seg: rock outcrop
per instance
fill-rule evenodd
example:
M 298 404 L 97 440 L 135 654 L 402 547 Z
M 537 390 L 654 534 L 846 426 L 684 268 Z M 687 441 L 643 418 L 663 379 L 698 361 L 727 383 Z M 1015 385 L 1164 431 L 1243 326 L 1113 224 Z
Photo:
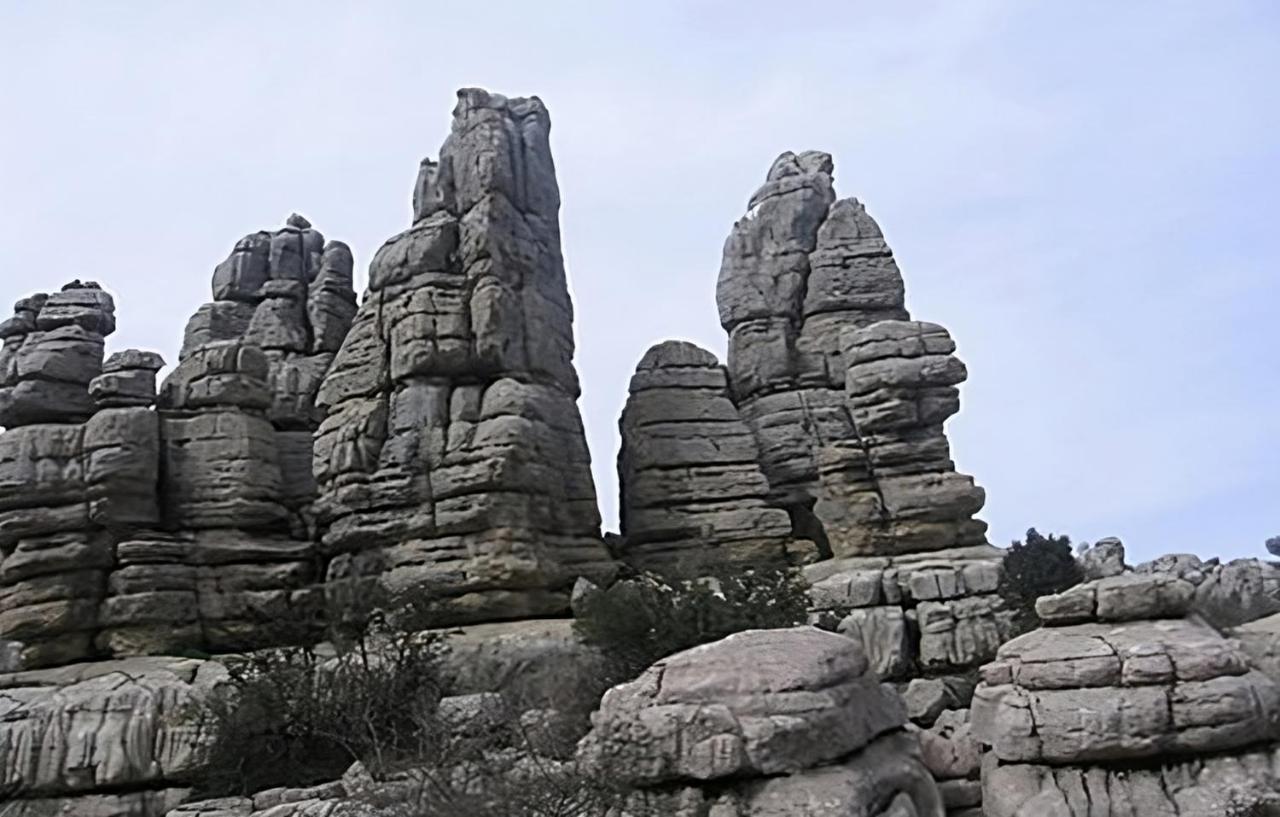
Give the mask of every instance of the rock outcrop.
M 690 343 L 670 341 L 651 347 L 637 366 L 620 423 L 622 443 L 617 464 L 622 494 L 620 521 L 625 544 L 623 558 L 634 566 L 683 577 L 707 575 L 710 569 L 757 564 L 785 564 L 792 531 L 787 511 L 768 505 L 769 485 L 761 469 L 758 444 L 730 399 L 726 372 L 714 355 Z
M 217 662 L 175 658 L 129 658 L 0 676 L 0 783 L 15 792 L 1 809 L 5 814 L 38 817 L 58 815 L 88 815 L 92 817 L 159 817 L 189 798 L 193 786 L 200 782 L 210 738 L 193 712 L 227 673 Z
M 831 156 L 811 150 L 801 154 L 784 153 L 774 163 L 763 186 L 750 198 L 748 215 L 736 223 L 726 244 L 717 289 L 721 323 L 729 333 L 729 384 L 739 410 L 758 438 L 762 464 L 776 504 L 820 527 L 822 544 L 835 556 L 874 555 L 984 544 L 985 524 L 971 518 L 983 505 L 984 493 L 953 468 L 941 424 L 959 409 L 956 385 L 965 378 L 965 367 L 953 356 L 954 344 L 941 326 L 908 321 L 901 274 L 877 224 L 856 199 L 835 199 Z
M 161 385 L 158 397 L 161 521 L 155 530 L 137 532 L 119 542 L 105 606 L 99 646 L 116 655 L 157 653 L 196 648 L 217 652 L 303 640 L 321 598 L 310 511 L 316 488 L 310 470 L 312 435 L 320 420 L 314 397 L 355 311 L 351 253 L 343 242 L 330 241 L 295 214 L 280 231 L 252 233 L 241 240 L 212 274 L 213 301 L 201 307 L 187 323 L 179 363 Z
M 315 490 L 310 468 L 315 393 L 354 310 L 350 253 L 343 244 L 328 242 L 296 215 L 283 231 L 247 236 L 213 274 L 214 299 L 189 321 L 180 362 L 157 391 L 156 376 L 165 363 L 156 353 L 125 349 L 104 359 L 104 339 L 115 327 L 113 299 L 96 285 L 74 282 L 60 292 L 20 300 L 14 317 L 0 326 L 5 342 L 0 371 L 0 564 L 0 637 L 18 645 L 15 665 L 30 668 L 93 658 L 199 650 L 236 650 L 297 639 L 312 620 L 319 579 L 309 517 Z
M 539 99 L 510 99 L 473 89 L 460 91 L 452 128 L 437 162 L 424 161 L 414 193 L 414 224 L 382 246 L 371 264 L 368 291 L 317 397 L 326 415 L 316 435 L 314 465 L 330 584 L 375 575 L 395 590 L 414 588 L 441 600 L 440 621 L 463 622 L 557 614 L 567 610 L 569 591 L 577 575 L 598 576 L 611 567 L 602 543 L 589 458 L 576 400 L 580 389 L 573 366 L 572 312 L 561 254 L 558 220 L 559 194 L 548 142 L 549 116 Z
M 637 679 L 606 692 L 587 737 L 579 744 L 578 761 L 590 770 L 635 788 L 635 811 L 693 817 L 704 814 L 742 815 L 806 813 L 817 817 L 910 815 L 942 817 L 941 797 L 921 760 L 917 740 L 903 730 L 906 715 L 898 695 L 877 681 L 861 651 L 849 640 L 808 627 L 789 630 L 748 631 L 662 659 Z
M 5 344 L 0 363 L 0 497 L 0 637 L 13 643 L 13 665 L 27 667 L 69 662 L 93 656 L 108 575 L 114 563 L 114 545 L 122 531 L 157 523 L 158 442 L 156 416 L 147 408 L 146 375 L 132 376 L 127 372 L 152 367 L 156 360 L 142 352 L 113 356 L 104 374 L 104 337 L 115 329 L 113 298 L 95 284 L 76 282 L 51 295 L 40 294 L 18 301 L 14 317 L 0 325 Z
M 1254 667 L 1243 648 L 1191 614 L 1196 587 L 1171 572 L 1126 572 L 1092 581 L 1038 600 L 1036 609 L 1045 626 L 1002 645 L 996 661 L 984 667 L 973 705 L 973 732 L 988 749 L 983 771 L 984 809 L 993 817 L 1060 815 L 1067 817 L 1116 817 L 1137 813 L 1203 817 L 1226 814 L 1226 805 L 1242 785 L 1274 787 L 1269 745 L 1280 735 L 1280 686 Z
M 114 304 L 112 297 L 93 282 L 74 281 L 52 296 L 40 293 L 16 302 L 14 316 L 0 323 L 0 338 L 5 342 L 0 357 L 0 427 L 11 428 L 35 424 L 84 422 L 94 413 L 95 405 L 88 388 L 91 381 L 102 373 L 105 337 L 115 331 Z

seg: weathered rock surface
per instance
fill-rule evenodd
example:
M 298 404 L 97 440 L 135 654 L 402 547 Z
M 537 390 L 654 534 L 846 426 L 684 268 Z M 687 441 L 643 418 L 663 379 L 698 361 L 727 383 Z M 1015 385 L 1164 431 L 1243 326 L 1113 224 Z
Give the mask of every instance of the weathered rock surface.
M 834 556 L 881 555 L 984 545 L 986 524 L 971 517 L 983 506 L 984 494 L 971 478 L 955 473 L 942 423 L 960 408 L 956 385 L 966 377 L 965 368 L 953 354 L 955 346 L 948 333 L 938 325 L 906 321 L 883 321 L 862 329 L 846 329 L 842 334 L 846 403 L 853 434 L 817 449 L 817 462 L 820 484 L 815 508 Z
M 1037 611 L 1047 626 L 1001 645 L 996 661 L 984 667 L 973 705 L 974 733 L 989 750 L 983 775 L 984 806 L 990 814 L 1007 817 L 1053 814 L 1087 817 L 1141 813 L 1180 815 L 1226 813 L 1208 810 L 1207 802 L 1221 807 L 1228 796 L 1227 782 L 1201 774 L 1201 764 L 1249 764 L 1246 754 L 1280 737 L 1280 687 L 1256 668 L 1239 642 L 1227 639 L 1191 613 L 1195 587 L 1174 574 L 1146 571 L 1108 576 L 1038 600 Z M 1133 764 L 1188 762 L 1172 785 L 1165 779 L 1173 768 L 1151 769 Z
M 861 557 L 820 561 L 803 569 L 810 583 L 814 615 L 837 618 L 838 630 L 860 641 L 881 678 L 895 680 L 960 673 L 973 669 L 994 657 L 997 648 L 1014 633 L 1014 617 L 997 592 L 1000 579 L 1000 550 L 986 546 L 885 557 Z
M 950 709 L 942 714 L 930 728 L 917 732 L 921 745 L 922 758 L 936 781 L 949 817 L 982 817 L 981 744 L 973 737 L 968 709 Z
M 1108 537 L 1098 541 L 1084 551 L 1078 558 L 1084 579 L 1089 580 L 1104 578 L 1121 574 L 1126 570 L 1124 545 L 1118 538 Z
M 528 617 L 563 612 L 574 578 L 611 569 L 599 535 L 599 517 L 577 402 L 578 382 L 573 368 L 572 313 L 560 250 L 558 219 L 559 195 L 548 143 L 549 116 L 539 99 L 509 99 L 474 89 L 460 91 L 452 131 L 436 163 L 424 161 L 414 198 L 415 224 L 380 248 L 370 267 L 370 288 L 318 394 L 326 415 L 316 435 L 314 461 L 325 552 L 333 555 L 328 574 L 330 583 L 376 574 L 393 588 L 417 587 L 442 599 L 441 623 Z
M 622 444 L 617 465 L 622 489 L 621 532 L 625 542 L 624 558 L 633 566 L 681 576 L 704 576 L 714 566 L 786 563 L 792 524 L 786 510 L 768 505 L 769 485 L 761 469 L 757 442 L 730 399 L 726 373 L 713 354 L 689 343 L 670 341 L 651 347 L 637 366 L 620 423 Z
M 210 738 L 195 715 L 196 707 L 226 674 L 219 663 L 174 658 L 135 658 L 0 675 L 0 785 L 16 787 L 17 797 L 4 805 L 4 813 L 43 817 L 72 814 L 111 817 L 159 817 L 190 796 L 191 786 L 199 780 Z
M 0 356 L 0 426 L 10 429 L 29 424 L 84 422 L 93 412 L 95 407 L 88 386 L 102 372 L 104 339 L 115 330 L 113 298 L 94 282 L 82 283 L 76 280 L 54 294 L 39 293 L 16 302 L 14 316 L 0 324 L 0 338 L 4 343 Z
M 1180 761 L 1169 761 L 1147 767 L 1125 768 L 995 764 L 988 754 L 983 772 L 983 786 L 986 793 L 985 817 L 1130 817 L 1134 815 L 1160 815 L 1164 817 L 1233 817 L 1237 815 L 1269 815 L 1276 812 L 1274 792 L 1280 785 L 1280 780 L 1274 771 L 1280 755 L 1273 751 L 1262 750 Z M 1271 803 L 1269 810 L 1245 811 L 1241 804 Z
M 748 216 L 736 223 L 726 244 L 717 289 L 721 323 L 729 333 L 729 376 L 734 401 L 758 439 L 762 464 L 776 504 L 802 516 L 826 496 L 824 527 L 833 552 L 842 557 L 983 544 L 985 525 L 971 517 L 983 504 L 983 492 L 953 470 L 941 424 L 959 408 L 955 386 L 965 378 L 965 368 L 952 355 L 955 346 L 941 326 L 909 322 L 901 274 L 877 224 L 856 199 L 835 199 L 831 156 L 811 150 L 801 154 L 784 153 L 775 162 L 764 185 L 750 199 Z
M 593 719 L 593 729 L 579 745 L 578 760 L 586 768 L 636 787 L 635 805 L 671 814 L 780 815 L 943 815 L 942 801 L 920 758 L 918 741 L 902 730 L 906 714 L 895 692 L 879 684 L 860 650 L 847 639 L 808 627 L 788 630 L 748 631 L 662 659 L 637 679 L 608 691 Z
M 102 409 L 84 423 L 43 423 L 10 428 L 0 435 L 0 637 L 19 644 L 18 666 L 31 667 L 81 660 L 95 654 L 94 642 L 109 572 L 114 565 L 114 543 L 122 531 L 158 523 L 159 513 L 155 492 L 159 471 L 157 415 L 143 407 Z
M 188 649 L 243 649 L 297 638 L 314 604 L 320 577 L 310 532 L 311 433 L 318 421 L 313 396 L 337 345 L 312 341 L 316 331 L 333 335 L 343 330 L 341 303 L 354 305 L 349 252 L 294 217 L 283 231 L 246 238 L 214 274 L 215 302 L 192 319 L 179 363 L 157 391 L 155 381 L 164 359 L 152 352 L 125 349 L 103 360 L 104 335 L 115 329 L 113 299 L 94 284 L 71 283 L 61 292 L 19 301 L 15 317 L 4 324 L 5 344 L 0 375 L 0 503 L 0 637 L 18 645 L 18 666 L 35 668 L 105 655 L 136 655 Z M 249 309 L 244 325 L 204 321 L 229 309 Z M 309 285 L 314 285 L 315 310 L 319 331 L 307 317 Z

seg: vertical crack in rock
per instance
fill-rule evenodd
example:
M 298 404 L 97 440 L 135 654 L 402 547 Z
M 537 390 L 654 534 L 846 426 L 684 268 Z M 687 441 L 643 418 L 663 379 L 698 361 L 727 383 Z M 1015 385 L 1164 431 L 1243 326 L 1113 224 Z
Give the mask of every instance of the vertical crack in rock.
M 331 589 L 361 577 L 378 577 L 394 590 L 414 589 L 437 601 L 440 624 L 561 614 L 568 609 L 569 588 L 578 576 L 602 577 L 613 567 L 602 543 L 588 451 L 576 400 L 580 390 L 573 365 L 572 312 L 560 249 L 559 194 L 548 142 L 549 116 L 539 99 L 511 99 L 469 88 L 460 92 L 450 133 L 436 162 L 422 161 L 414 191 L 414 224 L 382 245 L 370 266 L 370 290 L 318 394 L 325 416 L 315 436 L 314 470 L 320 489 L 318 509 Z

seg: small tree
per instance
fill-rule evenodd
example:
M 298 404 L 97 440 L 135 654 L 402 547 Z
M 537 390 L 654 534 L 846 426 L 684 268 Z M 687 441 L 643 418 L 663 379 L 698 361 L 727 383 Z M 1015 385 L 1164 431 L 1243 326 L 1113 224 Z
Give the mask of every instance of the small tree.
M 1042 596 L 1061 592 L 1081 582 L 1083 578 L 1082 571 L 1073 554 L 1069 536 L 1042 535 L 1034 528 L 1027 530 L 1025 541 L 1014 541 L 1004 556 L 1001 594 L 1018 615 L 1018 628 L 1025 631 L 1033 628 L 1039 623 L 1035 613 L 1035 601 Z
M 1269 553 L 1280 558 L 1280 536 L 1274 536 L 1267 539 L 1265 543 L 1265 547 Z
M 757 568 L 723 573 L 699 580 L 670 580 L 651 574 L 642 574 L 588 595 L 576 608 L 575 627 L 585 641 L 599 647 L 610 661 L 610 680 L 614 683 L 633 678 L 655 661 L 685 649 L 716 640 L 742 630 L 792 627 L 807 621 L 808 587 L 796 569 Z

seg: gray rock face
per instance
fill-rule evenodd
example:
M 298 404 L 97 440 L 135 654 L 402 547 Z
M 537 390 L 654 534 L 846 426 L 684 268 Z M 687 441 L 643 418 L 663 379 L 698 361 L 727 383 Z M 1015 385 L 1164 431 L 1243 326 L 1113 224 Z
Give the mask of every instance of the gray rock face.
M 1227 639 L 1199 619 L 1184 617 L 1192 611 L 1194 585 L 1172 574 L 1149 571 L 1106 577 L 1039 600 L 1037 610 L 1047 626 L 1001 645 L 996 661 L 984 667 L 973 705 L 973 733 L 990 749 L 983 774 L 984 806 L 990 814 L 1014 816 L 1051 813 L 1082 816 L 1127 814 L 1129 799 L 1142 813 L 1191 814 L 1226 813 L 1196 809 L 1227 801 L 1226 782 L 1203 777 L 1197 770 L 1174 786 L 1161 786 L 1161 771 L 1133 771 L 1131 780 L 1110 790 L 1110 802 L 1088 804 L 1075 789 L 1082 778 L 1103 785 L 1126 764 L 1238 755 L 1280 736 L 1280 686 L 1257 669 L 1239 642 Z
M 989 754 L 983 772 L 988 817 L 1129 817 L 1133 815 L 1168 815 L 1172 817 L 1226 817 L 1273 814 L 1276 802 L 1274 793 L 1280 781 L 1274 771 L 1279 756 L 1273 751 L 1258 750 L 1183 761 L 1169 761 L 1147 768 L 1071 767 L 1050 767 L 1026 764 L 994 764 Z M 1242 804 L 1271 803 L 1267 810 L 1245 811 Z
M 316 395 L 325 373 L 352 323 L 357 307 L 352 281 L 353 259 L 350 249 L 341 241 L 328 241 L 304 219 L 294 214 L 279 231 L 254 233 L 240 240 L 229 257 L 216 267 L 213 277 L 213 302 L 200 308 L 187 324 L 180 361 L 209 344 L 224 341 L 242 341 L 263 350 L 267 363 L 265 374 L 270 400 L 266 408 L 271 423 L 280 430 L 315 430 L 323 414 L 316 409 Z
M 861 557 L 820 561 L 803 569 L 811 585 L 813 614 L 838 620 L 838 631 L 861 642 L 881 678 L 902 681 L 924 675 L 932 677 L 963 674 L 992 659 L 998 647 L 1014 634 L 1014 617 L 997 592 L 1000 579 L 1000 550 L 986 546 L 885 557 Z
M 726 244 L 716 291 L 721 323 L 729 333 L 729 381 L 734 401 L 756 438 L 773 501 L 835 556 L 881 555 L 984 544 L 985 524 L 972 518 L 985 501 L 983 491 L 954 470 L 942 425 L 959 407 L 956 385 L 965 379 L 965 367 L 953 356 L 954 344 L 941 326 L 908 321 L 901 274 L 877 224 L 856 199 L 835 199 L 831 156 L 811 150 L 801 154 L 784 153 L 774 163 L 763 186 L 750 198 L 748 215 L 736 223 Z
M 443 621 L 482 621 L 562 612 L 574 579 L 610 569 L 599 535 L 599 518 L 576 396 L 570 305 L 559 242 L 559 195 L 548 143 L 549 117 L 539 99 L 509 99 L 477 90 L 463 90 L 438 163 L 424 162 L 415 193 L 415 223 L 381 247 L 370 266 L 370 288 L 318 394 L 326 415 L 316 434 L 314 462 L 325 551 L 332 554 L 329 582 L 377 574 L 394 588 L 421 587 L 446 601 L 440 610 Z
M 4 342 L 0 355 L 0 427 L 11 428 L 39 423 L 66 423 L 83 422 L 93 413 L 95 405 L 88 386 L 102 372 L 104 338 L 115 330 L 114 301 L 95 283 L 74 281 L 53 295 L 37 294 L 15 304 L 15 315 L 0 325 L 0 337 Z
M 882 555 L 984 545 L 986 524 L 971 517 L 983 506 L 985 495 L 970 477 L 955 473 L 942 423 L 960 408 L 956 385 L 965 379 L 966 369 L 953 354 L 955 346 L 946 330 L 938 325 L 906 321 L 883 321 L 865 328 L 847 330 L 842 334 L 846 403 L 853 435 L 817 449 L 820 486 L 815 510 L 835 556 Z
M 38 666 L 78 660 L 91 655 L 108 574 L 113 565 L 116 531 L 158 523 L 159 511 L 154 489 L 160 472 L 156 414 L 144 408 L 112 408 L 99 411 L 83 424 L 29 424 L 0 433 L 0 637 L 19 643 L 21 666 Z
M 973 736 L 968 709 L 952 709 L 943 713 L 929 729 L 917 731 L 923 760 L 936 781 L 948 814 L 954 817 L 982 817 L 981 746 Z
M 1124 546 L 1120 539 L 1110 537 L 1098 541 L 1078 556 L 1084 578 L 1088 580 L 1104 578 L 1121 574 L 1126 570 Z
M 316 599 L 319 578 L 309 524 L 315 482 L 311 478 L 311 430 L 318 421 L 313 398 L 337 345 L 331 339 L 343 330 L 343 303 L 354 309 L 349 250 L 294 220 L 280 233 L 245 239 L 213 275 L 216 301 L 193 317 L 179 363 L 157 392 L 155 381 L 164 359 L 152 352 L 125 349 L 103 360 L 104 335 L 115 328 L 113 299 L 94 284 L 72 283 L 58 293 L 23 300 L 3 327 L 5 342 L 0 373 L 0 487 L 0 637 L 17 644 L 19 666 L 38 667 L 108 655 L 134 655 L 186 649 L 240 649 L 292 639 Z M 206 320 L 246 309 L 243 321 Z M 310 306 L 320 330 L 307 317 Z
M 847 639 L 808 627 L 788 630 L 748 631 L 662 659 L 634 681 L 613 688 L 604 697 L 590 733 L 579 743 L 578 760 L 586 769 L 636 788 L 636 802 L 661 813 L 865 815 L 915 814 L 942 817 L 942 801 L 921 761 L 917 742 L 902 730 L 906 715 L 897 694 L 877 681 L 861 651 Z M 710 812 L 690 810 L 691 804 L 713 801 Z
M 713 565 L 785 564 L 792 526 L 787 511 L 768 505 L 769 485 L 760 467 L 757 442 L 730 399 L 725 371 L 712 354 L 689 343 L 669 341 L 650 348 L 638 365 L 620 423 L 622 442 L 618 463 L 622 491 L 621 530 L 625 543 L 624 559 L 638 567 L 681 576 L 703 576 Z
M 5 813 L 44 817 L 51 815 L 100 815 L 122 817 L 158 817 L 190 797 L 191 786 L 199 780 L 211 737 L 191 713 L 227 673 L 218 663 L 176 658 L 136 658 L 68 666 L 57 669 L 0 675 L 0 783 L 17 786 L 20 798 L 5 803 Z

